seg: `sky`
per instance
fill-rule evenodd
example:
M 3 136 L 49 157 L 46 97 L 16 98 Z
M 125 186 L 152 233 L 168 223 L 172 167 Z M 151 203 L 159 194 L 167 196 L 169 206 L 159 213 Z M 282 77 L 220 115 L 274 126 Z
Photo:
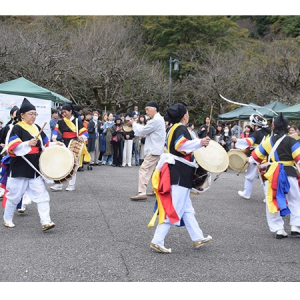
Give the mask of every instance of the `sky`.
M 82 1 L 68 0 L 63 1 L 59 0 L 44 1 L 30 0 L 16 0 L 1 4 L 1 15 L 295 15 L 299 15 L 300 9 L 295 6 L 295 0 L 288 0 L 284 1 L 284 6 L 282 1 L 258 0 L 247 1 L 235 0 L 217 0 L 213 1 L 189 0 L 182 1 L 156 0 L 145 1 L 141 0 L 132 0 L 104 1 L 86 0 Z

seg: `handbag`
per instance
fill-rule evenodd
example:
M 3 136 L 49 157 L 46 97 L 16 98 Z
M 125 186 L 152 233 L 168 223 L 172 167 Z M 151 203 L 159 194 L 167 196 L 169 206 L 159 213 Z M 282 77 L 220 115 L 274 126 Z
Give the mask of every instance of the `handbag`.
M 118 142 L 118 138 L 117 133 L 114 137 L 113 135 L 110 141 L 110 144 L 113 144 Z

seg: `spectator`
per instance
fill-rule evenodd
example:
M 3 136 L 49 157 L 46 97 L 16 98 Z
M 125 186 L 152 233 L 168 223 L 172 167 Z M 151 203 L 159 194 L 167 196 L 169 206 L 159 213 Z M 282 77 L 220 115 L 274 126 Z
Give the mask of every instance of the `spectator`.
M 187 126 L 187 128 L 192 138 L 192 139 L 196 139 L 197 138 L 195 133 L 194 130 L 194 124 L 192 123 L 188 123 Z
M 300 135 L 300 123 L 297 128 L 297 133 L 299 137 Z
M 107 120 L 107 113 L 104 113 L 102 116 L 101 125 L 102 133 L 100 135 L 100 154 L 98 160 L 99 160 L 98 163 L 102 163 L 102 159 L 104 152 L 105 154 L 106 148 L 106 137 L 104 133 L 103 132 L 104 124 Z
M 217 127 L 216 131 L 215 140 L 217 142 L 219 142 L 220 136 L 224 133 L 223 126 L 222 124 L 218 124 Z
M 89 125 L 89 124 L 93 117 L 93 115 L 92 111 L 89 110 L 84 113 L 82 113 L 83 118 L 82 119 L 83 125 L 87 130 Z
M 133 143 L 134 133 L 132 129 L 132 126 L 123 126 L 124 147 L 123 148 L 122 166 L 125 167 L 127 163 L 128 167 L 131 167 L 132 165 L 132 157 Z M 125 117 L 125 123 L 131 120 L 131 118 L 130 114 L 126 114 Z
M 111 127 L 111 131 L 112 135 L 113 136 L 117 135 L 117 142 L 114 142 L 113 145 L 113 167 L 122 167 L 123 144 L 123 138 L 124 140 L 123 133 L 123 124 L 120 116 L 117 115 L 115 118 L 115 124 Z
M 136 116 L 140 115 L 139 111 L 138 110 L 138 106 L 134 106 L 134 110 L 132 112 L 131 116 L 133 117 L 134 115 L 138 115 Z
M 241 136 L 241 134 L 243 131 L 242 129 L 239 125 L 238 127 L 238 123 L 236 121 L 232 124 L 234 125 L 231 129 L 231 131 L 232 135 L 238 138 L 242 137 Z
M 251 133 L 251 131 L 253 131 L 250 125 L 245 125 L 245 127 L 244 131 L 241 135 L 241 138 L 248 138 Z
M 91 161 L 90 164 L 93 165 L 98 165 L 98 159 L 99 155 L 100 143 L 99 137 L 103 130 L 101 127 L 102 123 L 97 119 L 99 119 L 99 115 L 98 111 L 94 111 L 92 119 L 89 121 L 88 128 L 88 132 L 89 136 L 88 141 L 88 153 L 89 151 L 91 157 Z
M 50 120 L 50 124 L 51 136 L 52 138 L 53 130 L 54 130 L 57 123 L 59 119 L 59 114 L 57 109 L 52 109 L 52 119 Z M 58 141 L 62 141 L 62 134 L 60 133 L 58 133 L 57 139 Z M 52 142 L 52 139 L 51 140 Z
M 206 117 L 204 121 L 205 121 L 205 124 L 201 126 L 197 134 L 199 135 L 197 136 L 201 139 L 207 136 L 209 136 L 210 139 L 214 140 L 215 134 L 215 129 L 211 124 L 211 122 L 210 117 Z
M 297 133 L 297 126 L 295 125 L 291 125 L 289 128 L 288 134 L 289 136 L 293 135 Z
M 110 145 L 110 141 L 112 137 L 111 131 L 111 127 L 115 124 L 114 119 L 113 113 L 109 113 L 108 116 L 108 120 L 104 123 L 103 128 L 103 133 L 105 136 L 105 142 L 106 146 L 105 148 L 105 152 L 102 158 L 102 165 L 106 165 L 107 164 L 111 166 L 113 162 L 113 148 L 111 144 Z
M 219 140 L 219 144 L 221 144 L 226 151 L 227 153 L 231 148 L 232 138 L 231 140 L 232 135 L 231 131 L 228 125 L 225 125 L 223 134 L 221 134 Z

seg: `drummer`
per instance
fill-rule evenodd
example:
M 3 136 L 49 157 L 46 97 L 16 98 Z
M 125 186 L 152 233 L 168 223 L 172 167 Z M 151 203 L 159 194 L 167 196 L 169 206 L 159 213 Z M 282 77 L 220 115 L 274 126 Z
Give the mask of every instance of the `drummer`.
M 49 146 L 49 140 L 43 131 L 39 134 L 41 128 L 34 123 L 37 115 L 35 106 L 30 103 L 25 97 L 20 108 L 20 119 L 22 120 L 15 124 L 10 134 L 10 137 L 8 143 L 8 152 L 11 158 L 9 173 L 6 186 L 8 193 L 6 194 L 7 200 L 4 212 L 4 225 L 7 227 L 15 227 L 13 220 L 14 212 L 18 204 L 26 191 L 31 200 L 36 203 L 43 231 L 49 230 L 55 226 L 50 217 L 50 198 L 42 178 L 37 171 L 39 171 L 39 160 L 40 154 L 43 148 Z M 24 156 L 35 168 L 35 169 L 24 160 L 22 156 Z
M 288 130 L 287 128 L 289 120 L 281 114 L 274 120 L 274 136 L 266 140 L 257 148 L 253 151 L 252 156 L 248 159 L 261 163 L 266 156 L 269 156 L 267 171 L 264 176 L 267 179 L 265 187 L 267 196 L 266 207 L 266 213 L 268 225 L 271 232 L 276 233 L 276 238 L 281 239 L 289 236 L 284 229 L 284 221 L 283 217 L 290 214 L 289 220 L 291 228 L 291 235 L 300 236 L 300 194 L 297 173 L 295 168 L 295 164 L 300 165 L 300 147 L 299 142 L 287 135 Z
M 170 120 L 173 124 L 168 134 L 167 145 L 168 153 L 162 154 L 152 178 L 153 187 L 160 185 L 167 189 L 163 191 L 156 190 L 157 200 L 164 203 L 163 208 L 158 213 L 159 217 L 159 221 L 153 238 L 150 244 L 150 248 L 161 253 L 171 253 L 171 249 L 165 248 L 164 241 L 172 225 L 178 226 L 185 225 L 193 243 L 194 248 L 198 248 L 212 240 L 211 236 L 204 237 L 203 233 L 195 217 L 195 212 L 190 197 L 190 190 L 193 185 L 193 180 L 196 163 L 191 162 L 191 152 L 203 146 L 208 146 L 210 138 L 206 137 L 202 139 L 192 139 L 190 134 L 186 126 L 189 120 L 188 110 L 183 104 L 179 103 L 172 106 L 167 109 L 167 114 Z M 152 220 L 148 226 L 153 226 L 154 222 Z
M 250 134 L 248 138 L 241 139 L 235 138 L 237 137 L 232 136 L 232 141 L 237 144 L 234 146 L 239 149 L 249 149 L 249 157 L 252 151 L 259 145 L 269 136 L 271 135 L 271 131 L 267 124 L 267 120 L 261 116 L 257 114 L 252 114 L 250 117 L 250 121 L 252 125 L 257 126 L 257 130 Z M 253 185 L 253 181 L 255 178 L 259 178 L 258 168 L 256 163 L 250 162 L 248 167 L 246 171 L 244 186 L 244 191 L 238 191 L 238 193 L 242 198 L 246 199 L 250 199 L 252 191 Z
M 62 106 L 62 113 L 63 119 L 60 119 L 57 123 L 52 135 L 52 141 L 56 142 L 59 131 L 62 135 L 63 141 L 66 147 L 68 147 L 71 140 L 77 138 L 80 140 L 84 141 L 84 142 L 88 140 L 88 133 L 82 122 L 78 117 L 78 113 L 76 112 L 71 104 L 66 104 Z M 75 190 L 76 178 L 76 173 L 69 182 L 66 190 L 71 191 Z M 52 190 L 57 191 L 62 190 L 63 184 L 56 184 L 50 187 Z

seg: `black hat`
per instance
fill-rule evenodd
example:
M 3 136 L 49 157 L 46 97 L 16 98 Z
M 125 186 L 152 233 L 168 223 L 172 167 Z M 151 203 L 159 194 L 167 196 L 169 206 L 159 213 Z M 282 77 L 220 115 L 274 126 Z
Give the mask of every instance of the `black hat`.
M 20 108 L 20 113 L 24 113 L 23 114 L 31 110 L 36 110 L 35 106 L 29 102 L 26 98 L 24 98 Z
M 71 111 L 71 109 L 74 113 L 74 110 L 71 104 L 65 104 L 62 106 L 62 110 L 64 110 Z
M 120 116 L 119 115 L 115 115 L 115 121 L 120 120 L 122 120 Z
M 164 116 L 164 120 L 169 122 L 170 120 L 168 115 L 167 112 Z
M 167 114 L 169 118 L 169 119 L 172 123 L 176 123 L 180 122 L 180 121 L 185 114 L 186 114 L 187 110 L 186 106 L 180 103 L 178 103 L 173 105 L 167 109 Z
M 13 106 L 13 107 L 10 111 L 10 115 L 11 115 L 20 108 L 16 107 L 18 106 Z
M 146 103 L 146 107 L 155 107 L 158 113 L 159 110 L 159 107 L 157 103 L 153 101 L 150 101 Z
M 288 125 L 289 121 L 289 120 L 282 115 L 282 114 L 281 112 L 279 116 L 277 116 L 277 117 L 274 121 L 274 125 L 275 129 L 279 130 L 282 129 L 286 129 Z

